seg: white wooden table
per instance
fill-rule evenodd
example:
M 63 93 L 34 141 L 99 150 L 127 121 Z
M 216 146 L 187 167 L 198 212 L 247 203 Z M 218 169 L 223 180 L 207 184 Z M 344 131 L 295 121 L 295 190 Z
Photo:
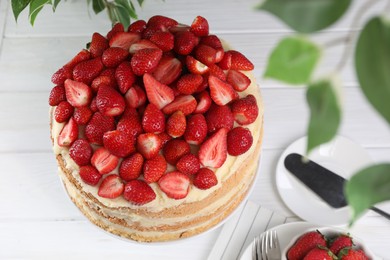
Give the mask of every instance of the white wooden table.
M 55 15 L 46 7 L 38 17 L 34 29 L 28 24 L 26 11 L 20 16 L 18 24 L 15 23 L 8 0 L 0 0 L 0 178 L 0 259 L 206 259 L 219 233 L 219 229 L 188 241 L 184 241 L 174 245 L 148 246 L 123 242 L 100 231 L 89 223 L 71 203 L 62 189 L 56 170 L 56 165 L 49 139 L 48 110 L 48 94 L 53 85 L 50 81 L 51 75 L 85 45 L 95 31 L 105 34 L 111 25 L 105 14 L 88 16 L 86 0 L 61 2 Z M 273 81 L 264 81 L 261 76 L 270 50 L 280 38 L 291 32 L 286 27 L 270 15 L 252 10 L 259 0 L 220 0 L 216 1 L 200 0 L 147 0 L 139 13 L 139 18 L 146 19 L 155 14 L 167 15 L 185 23 L 191 23 L 196 14 L 207 17 L 213 32 L 230 42 L 232 46 L 246 54 L 256 65 L 255 73 L 260 83 L 265 104 L 265 131 L 260 176 L 249 199 L 294 221 L 299 219 L 282 202 L 275 188 L 274 175 L 276 162 L 284 148 L 293 141 L 305 134 L 308 112 L 303 89 L 289 87 Z M 375 161 L 390 161 L 390 129 L 366 102 L 357 86 L 357 82 L 350 63 L 341 73 L 344 81 L 345 111 L 341 134 L 355 141 L 367 149 Z M 385 259 L 390 259 L 390 221 L 371 213 L 356 223 L 354 232 L 366 241 L 373 251 Z M 360 27 L 350 28 L 352 14 L 363 1 L 354 1 L 354 5 L 345 18 L 327 31 L 316 34 L 315 39 L 323 43 Z M 342 48 L 336 47 L 327 50 L 321 65 L 321 71 L 331 71 L 338 61 Z M 371 13 L 382 11 L 384 3 L 378 3 Z M 390 203 L 383 203 L 382 208 L 390 211 Z

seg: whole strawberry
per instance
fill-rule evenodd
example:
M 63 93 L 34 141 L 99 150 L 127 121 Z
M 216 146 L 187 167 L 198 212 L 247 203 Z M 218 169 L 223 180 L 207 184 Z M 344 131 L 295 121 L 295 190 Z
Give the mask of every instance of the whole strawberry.
M 350 247 L 348 247 L 341 250 L 340 251 L 338 255 L 338 259 L 345 260 L 368 260 L 369 258 L 364 252 L 362 249 L 354 249 Z
M 331 241 L 329 249 L 336 255 L 340 252 L 340 250 L 347 247 L 351 247 L 353 246 L 353 242 L 351 237 L 348 235 L 340 235 L 333 240 Z
M 300 260 L 304 258 L 309 252 L 311 250 L 319 245 L 325 247 L 326 247 L 326 241 L 323 235 L 320 233 L 316 231 L 312 231 L 306 233 L 302 235 L 288 251 L 287 254 L 287 258 L 290 260 Z
M 304 260 L 333 260 L 335 256 L 328 248 L 319 246 L 317 247 L 315 247 L 309 251 L 303 259 Z
M 241 127 L 237 127 L 228 132 L 227 139 L 227 150 L 230 155 L 237 156 L 242 154 L 248 151 L 252 145 L 253 141 L 253 138 L 251 133 L 249 129 Z

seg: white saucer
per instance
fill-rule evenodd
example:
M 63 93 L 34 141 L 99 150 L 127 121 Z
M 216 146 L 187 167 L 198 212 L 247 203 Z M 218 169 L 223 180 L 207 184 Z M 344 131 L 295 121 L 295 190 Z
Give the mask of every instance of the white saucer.
M 337 209 L 331 207 L 322 200 L 313 192 L 303 184 L 284 167 L 284 160 L 287 155 L 294 152 L 304 155 L 306 150 L 307 137 L 303 137 L 292 143 L 282 154 L 278 162 L 276 170 L 276 185 L 279 193 L 282 199 L 289 208 L 298 216 L 304 220 L 319 225 L 334 226 L 347 224 L 350 218 L 350 209 L 348 206 Z M 371 163 L 371 159 L 368 153 L 359 145 L 344 137 L 337 136 L 334 140 L 313 150 L 308 157 L 313 161 L 323 166 L 345 178 L 349 179 L 351 175 Z

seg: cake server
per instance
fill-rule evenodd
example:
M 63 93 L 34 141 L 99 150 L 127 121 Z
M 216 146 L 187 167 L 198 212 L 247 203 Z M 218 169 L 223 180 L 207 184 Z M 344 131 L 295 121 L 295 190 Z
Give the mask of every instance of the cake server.
M 345 179 L 326 168 L 296 153 L 292 153 L 287 155 L 284 161 L 285 167 L 306 186 L 330 206 L 334 208 L 341 208 L 347 206 L 347 202 L 344 193 L 344 189 Z M 375 207 L 369 208 L 390 220 L 390 214 L 387 213 Z

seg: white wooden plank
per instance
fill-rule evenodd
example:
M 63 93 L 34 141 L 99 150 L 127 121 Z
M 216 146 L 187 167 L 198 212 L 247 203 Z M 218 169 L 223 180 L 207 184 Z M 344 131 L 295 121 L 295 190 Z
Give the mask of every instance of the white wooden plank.
M 6 20 L 9 3 L 9 1 L 0 1 L 0 53 L 1 51 L 2 42 L 4 37 L 4 32 Z

